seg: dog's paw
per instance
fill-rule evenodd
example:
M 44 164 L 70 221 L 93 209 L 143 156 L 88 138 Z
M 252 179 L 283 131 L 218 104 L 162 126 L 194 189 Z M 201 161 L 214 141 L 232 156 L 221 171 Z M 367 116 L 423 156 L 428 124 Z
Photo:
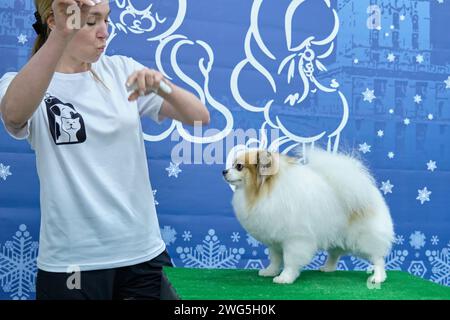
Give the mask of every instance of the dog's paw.
M 378 284 L 383 283 L 386 279 L 387 278 L 386 273 L 381 273 L 377 274 L 374 274 L 368 278 L 368 281 L 373 284 Z
M 322 272 L 332 272 L 336 271 L 336 267 L 333 267 L 327 266 L 326 265 L 321 267 L 318 269 Z
M 273 279 L 273 282 L 279 284 L 292 284 L 296 279 L 296 277 L 294 277 L 288 276 L 282 273 L 283 274 L 281 274 Z
M 277 276 L 280 272 L 281 271 L 270 268 L 267 268 L 259 270 L 258 275 L 264 277 L 272 277 Z

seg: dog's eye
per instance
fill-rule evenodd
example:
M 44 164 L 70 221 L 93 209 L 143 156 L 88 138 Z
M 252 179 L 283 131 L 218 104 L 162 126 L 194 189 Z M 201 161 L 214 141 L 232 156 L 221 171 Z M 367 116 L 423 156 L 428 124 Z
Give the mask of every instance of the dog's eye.
M 236 167 L 237 170 L 240 171 L 243 169 L 243 165 L 241 164 L 237 164 Z

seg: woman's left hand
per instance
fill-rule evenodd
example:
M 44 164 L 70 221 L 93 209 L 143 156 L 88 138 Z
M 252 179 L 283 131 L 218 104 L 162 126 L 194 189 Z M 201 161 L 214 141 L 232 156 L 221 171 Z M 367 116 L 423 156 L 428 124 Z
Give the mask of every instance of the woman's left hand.
M 134 101 L 138 99 L 138 97 L 147 95 L 153 92 L 159 95 L 164 97 L 164 92 L 160 88 L 160 82 L 167 82 L 162 74 L 158 71 L 147 68 L 140 70 L 135 72 L 129 76 L 126 83 L 127 87 L 132 86 L 135 82 L 137 85 L 137 89 L 131 93 L 127 100 Z

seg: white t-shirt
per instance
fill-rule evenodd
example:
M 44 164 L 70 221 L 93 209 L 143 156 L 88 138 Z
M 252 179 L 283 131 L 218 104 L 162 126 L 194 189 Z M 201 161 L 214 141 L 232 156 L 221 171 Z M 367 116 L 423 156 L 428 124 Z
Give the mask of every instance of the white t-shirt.
M 82 271 L 113 268 L 136 264 L 152 259 L 165 250 L 165 245 L 161 237 L 148 170 L 140 116 L 148 116 L 160 124 L 159 113 L 163 99 L 153 93 L 134 102 L 129 102 L 125 85 L 128 75 L 145 67 L 132 59 L 122 56 L 103 56 L 91 66 L 109 90 L 96 80 L 90 71 L 71 74 L 55 73 L 44 99 L 22 132 L 7 131 L 17 139 L 27 139 L 35 151 L 40 188 L 41 221 L 39 255 L 37 260 L 38 268 L 51 272 L 66 272 L 70 269 L 78 268 Z M 6 73 L 0 81 L 0 99 L 2 98 L 16 73 Z

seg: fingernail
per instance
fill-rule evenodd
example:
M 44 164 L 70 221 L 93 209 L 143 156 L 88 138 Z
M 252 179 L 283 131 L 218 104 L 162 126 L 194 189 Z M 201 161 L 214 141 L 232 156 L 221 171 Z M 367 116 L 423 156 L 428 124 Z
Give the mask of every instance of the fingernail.
M 97 4 L 95 3 L 91 0 L 90 2 L 89 0 L 89 5 L 94 6 Z

